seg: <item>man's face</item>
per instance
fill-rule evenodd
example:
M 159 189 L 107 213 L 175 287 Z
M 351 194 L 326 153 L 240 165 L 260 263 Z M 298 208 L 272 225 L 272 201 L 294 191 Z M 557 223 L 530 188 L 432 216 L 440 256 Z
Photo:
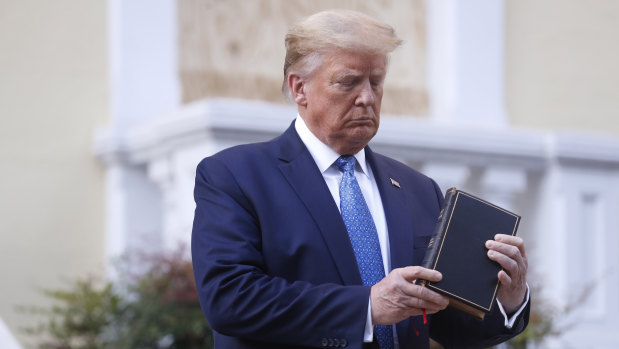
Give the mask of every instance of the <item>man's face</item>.
M 378 130 L 380 118 L 380 110 L 383 91 L 383 84 L 386 72 L 386 57 L 382 54 L 361 53 L 352 51 L 336 50 L 324 55 L 322 64 L 313 72 L 308 81 L 303 84 L 304 103 L 299 103 L 299 112 L 310 130 L 324 143 L 340 154 L 353 154 L 359 151 L 368 143 Z

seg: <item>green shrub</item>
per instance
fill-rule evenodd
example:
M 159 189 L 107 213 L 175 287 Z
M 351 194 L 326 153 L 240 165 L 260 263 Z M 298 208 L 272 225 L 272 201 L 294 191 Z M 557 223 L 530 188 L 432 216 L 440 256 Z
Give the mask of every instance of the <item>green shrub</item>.
M 120 275 L 115 282 L 100 282 L 93 278 L 74 281 L 64 290 L 47 290 L 43 293 L 52 300 L 53 305 L 48 308 L 33 309 L 33 312 L 43 316 L 43 322 L 25 332 L 37 339 L 40 349 L 93 349 L 97 348 L 134 349 L 166 348 L 175 349 L 212 348 L 212 333 L 201 311 L 195 286 L 191 264 L 180 252 L 170 255 L 159 255 L 149 256 L 136 263 L 126 259 L 120 263 Z M 139 265 L 143 272 L 139 273 L 130 270 L 133 265 Z

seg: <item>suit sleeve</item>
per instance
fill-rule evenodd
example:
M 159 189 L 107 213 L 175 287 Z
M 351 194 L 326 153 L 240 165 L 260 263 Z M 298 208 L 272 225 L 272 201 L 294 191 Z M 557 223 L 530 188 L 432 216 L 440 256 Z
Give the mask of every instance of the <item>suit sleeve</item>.
M 345 286 L 337 284 L 313 284 L 303 281 L 286 279 L 269 275 L 265 272 L 264 259 L 261 249 L 261 228 L 252 200 L 247 198 L 234 176 L 222 162 L 214 158 L 207 158 L 198 166 L 194 193 L 196 206 L 192 236 L 192 256 L 196 283 L 202 308 L 212 328 L 222 334 L 253 341 L 313 347 L 323 347 L 325 339 L 335 338 L 346 341 L 349 347 L 360 347 L 362 343 L 370 288 L 362 286 Z
M 530 307 L 530 300 L 526 307 L 516 321 L 513 328 L 509 329 L 504 326 L 504 317 L 499 310 L 495 303 L 492 312 L 486 315 L 484 321 L 479 321 L 461 312 L 448 308 L 432 316 L 430 328 L 430 336 L 442 345 L 445 349 L 454 348 L 473 348 L 490 347 L 506 341 L 520 333 L 525 329 L 528 322 Z

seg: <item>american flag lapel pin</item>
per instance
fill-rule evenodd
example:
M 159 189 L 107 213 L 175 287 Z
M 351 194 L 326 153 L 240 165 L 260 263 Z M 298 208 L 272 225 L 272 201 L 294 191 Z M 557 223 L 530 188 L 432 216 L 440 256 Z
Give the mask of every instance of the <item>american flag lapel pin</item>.
M 396 187 L 399 188 L 400 188 L 400 186 L 399 182 L 398 182 L 392 178 L 390 178 L 391 184 Z

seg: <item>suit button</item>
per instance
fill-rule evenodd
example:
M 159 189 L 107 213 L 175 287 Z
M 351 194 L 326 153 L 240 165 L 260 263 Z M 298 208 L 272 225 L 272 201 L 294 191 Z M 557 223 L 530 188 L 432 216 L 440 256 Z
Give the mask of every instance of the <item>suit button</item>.
M 347 346 L 347 340 L 343 338 L 341 339 L 340 340 L 340 346 L 343 348 Z
M 334 342 L 333 339 L 329 338 L 331 339 L 328 339 L 328 345 L 329 347 L 333 347 L 334 346 Z
M 321 345 L 324 347 L 328 346 L 328 340 L 326 338 L 322 338 L 321 341 Z
M 340 340 L 336 338 L 337 339 L 332 340 L 334 341 L 334 345 L 335 347 L 339 347 L 340 345 Z

